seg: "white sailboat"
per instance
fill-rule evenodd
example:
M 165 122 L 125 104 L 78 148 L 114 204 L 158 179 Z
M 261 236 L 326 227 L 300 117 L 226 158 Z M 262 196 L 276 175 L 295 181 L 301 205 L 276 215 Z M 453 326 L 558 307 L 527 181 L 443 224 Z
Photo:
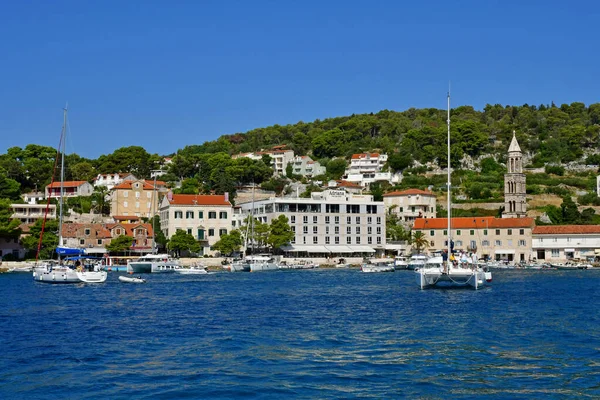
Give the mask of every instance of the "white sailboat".
M 448 196 L 447 204 L 448 216 L 448 234 L 447 241 L 448 245 L 447 252 L 448 257 L 440 256 L 436 256 L 431 258 L 421 267 L 415 269 L 415 275 L 417 283 L 421 289 L 441 287 L 470 287 L 474 289 L 479 289 L 490 283 L 492 279 L 492 272 L 486 271 L 473 260 L 453 256 L 453 246 L 451 226 L 451 170 L 450 147 L 450 93 L 448 93 L 447 130 L 448 128 L 447 140 L 448 174 L 447 178 Z
M 63 217 L 64 195 L 64 163 L 67 121 L 67 108 L 63 108 L 63 124 L 59 149 L 62 147 L 61 156 L 60 195 L 59 204 L 59 222 L 58 229 L 59 243 L 56 249 L 58 260 L 51 260 L 45 261 L 33 268 L 33 277 L 34 281 L 57 284 L 78 283 L 101 283 L 106 281 L 107 277 L 107 272 L 94 268 L 88 270 L 79 264 L 68 265 L 63 258 L 70 256 L 80 256 L 86 253 L 84 249 L 65 247 L 62 233 Z M 40 238 L 40 245 L 43 235 L 43 229 Z

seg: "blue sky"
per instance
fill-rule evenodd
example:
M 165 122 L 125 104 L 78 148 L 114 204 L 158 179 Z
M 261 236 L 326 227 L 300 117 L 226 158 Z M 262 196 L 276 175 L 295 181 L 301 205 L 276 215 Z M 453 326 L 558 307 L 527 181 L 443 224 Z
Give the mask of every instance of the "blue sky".
M 191 145 L 259 127 L 390 109 L 400 111 L 413 107 L 445 107 L 447 86 L 451 80 L 453 106 L 469 104 L 480 110 L 487 104 L 515 105 L 583 102 L 587 105 L 598 102 L 600 66 L 598 48 L 600 3 L 589 1 L 351 1 L 226 1 L 0 1 L 0 77 L 0 117 L 1 153 L 14 146 L 23 147 L 30 143 L 57 147 L 64 103 L 69 102 L 70 135 L 66 150 L 93 159 L 125 146 L 140 145 L 150 152 L 165 155 Z

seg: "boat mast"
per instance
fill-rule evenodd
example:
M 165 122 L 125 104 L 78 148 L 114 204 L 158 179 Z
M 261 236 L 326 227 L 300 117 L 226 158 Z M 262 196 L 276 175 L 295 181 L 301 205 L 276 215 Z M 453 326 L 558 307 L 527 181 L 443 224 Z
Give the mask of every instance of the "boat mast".
M 451 245 L 452 241 L 451 224 L 451 171 L 450 138 L 450 88 L 447 95 L 447 170 L 447 210 L 448 232 L 448 260 L 450 260 L 450 256 L 452 251 L 452 247 Z
M 59 246 L 63 246 L 62 223 L 63 225 L 63 213 L 64 191 L 64 174 L 65 146 L 67 130 L 67 105 L 63 110 L 63 128 L 62 137 L 61 164 L 60 187 L 59 212 L 59 224 L 58 228 L 59 240 Z

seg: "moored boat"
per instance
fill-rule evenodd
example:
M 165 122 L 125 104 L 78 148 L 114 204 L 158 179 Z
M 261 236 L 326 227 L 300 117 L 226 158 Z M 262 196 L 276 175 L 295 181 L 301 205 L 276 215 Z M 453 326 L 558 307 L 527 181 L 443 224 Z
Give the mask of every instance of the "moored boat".
M 179 261 L 170 257 L 168 254 L 147 254 L 134 261 L 128 262 L 127 271 L 133 273 L 173 273 L 176 269 L 181 267 Z
M 175 271 L 176 273 L 186 275 L 194 275 L 207 274 L 209 273 L 207 267 L 202 265 L 193 265 L 189 267 L 184 267 L 176 268 Z
M 126 283 L 146 283 L 146 280 L 140 277 L 139 277 L 119 276 L 119 281 Z
M 385 272 L 395 272 L 394 260 L 388 259 L 370 259 L 363 263 L 361 267 L 361 271 L 366 273 Z
M 271 255 L 262 255 L 253 255 L 246 257 L 246 261 L 247 261 L 250 267 L 250 272 L 257 272 L 264 271 L 279 270 L 279 265 Z

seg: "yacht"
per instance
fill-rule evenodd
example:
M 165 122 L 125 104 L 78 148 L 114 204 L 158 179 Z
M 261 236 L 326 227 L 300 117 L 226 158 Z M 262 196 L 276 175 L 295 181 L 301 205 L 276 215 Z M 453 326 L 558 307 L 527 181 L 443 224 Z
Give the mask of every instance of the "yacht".
M 414 254 L 416 255 L 412 255 L 408 261 L 407 265 L 407 269 L 414 270 L 420 268 L 425 265 L 425 264 L 429 258 L 427 255 L 423 254 Z
M 258 254 L 260 255 L 252 255 L 246 257 L 246 261 L 249 265 L 250 269 L 250 272 L 268 271 L 273 270 L 278 270 L 279 266 L 275 259 L 270 255 Z
M 178 260 L 171 257 L 167 254 L 147 254 L 134 261 L 128 262 L 127 271 L 133 273 L 173 273 L 178 268 L 180 268 L 180 264 Z

